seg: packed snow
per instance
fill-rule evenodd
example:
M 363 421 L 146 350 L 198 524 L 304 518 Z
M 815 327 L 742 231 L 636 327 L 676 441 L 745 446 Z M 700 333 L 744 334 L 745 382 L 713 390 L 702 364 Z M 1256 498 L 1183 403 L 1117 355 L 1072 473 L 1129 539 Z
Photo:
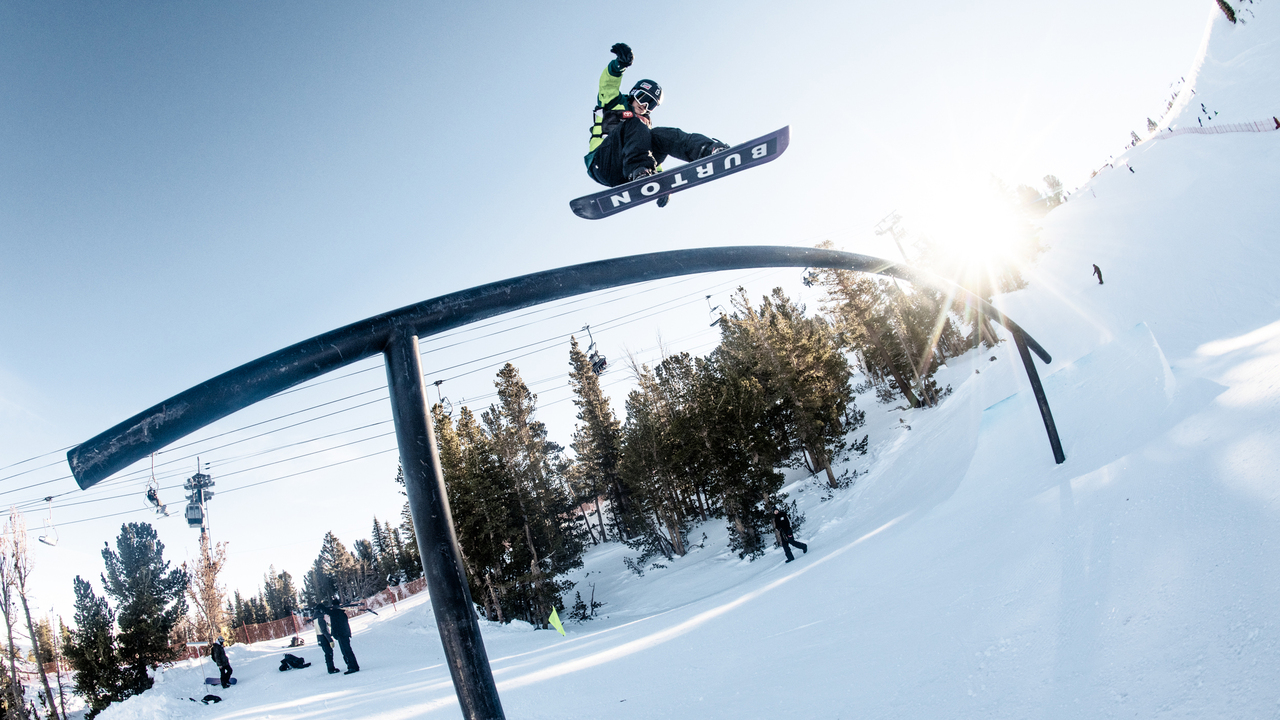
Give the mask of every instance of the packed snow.
M 787 488 L 808 518 L 797 534 L 810 549 L 788 565 L 777 547 L 753 563 L 729 553 L 722 521 L 711 521 L 693 532 L 694 551 L 637 576 L 622 565 L 634 552 L 614 543 L 593 549 L 573 577 L 581 593 L 606 603 L 590 623 L 566 623 L 567 636 L 521 624 L 482 623 L 484 639 L 508 718 L 786 718 L 1280 717 L 1280 445 L 1280 210 L 1280 132 L 1180 136 L 1133 147 L 1045 218 L 1042 238 L 1047 246 L 1026 288 L 996 301 L 1053 355 L 1053 364 L 1039 366 L 1068 460 L 1056 466 L 1026 375 L 1011 343 L 952 360 L 937 379 L 955 390 L 938 409 L 908 411 L 861 398 L 873 450 L 847 464 L 860 472 L 855 487 L 829 495 L 818 482 L 798 475 Z M 228 649 L 238 682 L 218 704 L 200 704 L 213 665 L 191 661 L 158 671 L 154 689 L 105 710 L 103 720 L 166 718 L 457 718 L 459 710 L 426 593 L 352 621 L 359 674 L 328 675 L 312 634 L 300 650 L 280 640 Z M 1186 87 L 1196 91 L 1161 127 L 1195 122 L 1201 104 L 1219 111 L 1216 122 L 1241 122 L 1280 113 L 1280 16 L 1254 3 L 1246 25 L 1216 17 Z M 280 673 L 283 653 L 303 655 L 313 666 Z M 1104 271 L 1104 286 L 1090 275 L 1094 262 Z

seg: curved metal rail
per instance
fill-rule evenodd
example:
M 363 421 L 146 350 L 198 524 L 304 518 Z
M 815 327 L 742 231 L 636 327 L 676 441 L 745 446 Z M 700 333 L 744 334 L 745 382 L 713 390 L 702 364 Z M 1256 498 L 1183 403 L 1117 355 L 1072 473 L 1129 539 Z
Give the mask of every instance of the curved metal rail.
M 384 356 L 392 411 L 411 514 L 437 625 L 463 715 L 468 718 L 505 718 L 491 672 L 455 536 L 426 397 L 418 346 L 419 339 L 496 315 L 571 296 L 651 280 L 705 272 L 768 267 L 818 267 L 876 273 L 935 288 L 954 295 L 996 319 L 1012 333 L 1036 395 L 1057 463 L 1065 459 L 1030 352 L 1034 351 L 1047 364 L 1052 358 L 1012 320 L 971 292 L 927 273 L 876 258 L 833 250 L 769 246 L 748 246 L 669 251 L 593 262 L 522 276 L 445 295 L 357 322 L 288 347 L 228 371 L 152 407 L 73 448 L 67 458 L 77 483 L 83 490 L 212 422 L 282 391 L 336 369 L 380 353 Z
M 1010 332 L 1025 339 L 1027 347 L 1047 364 L 1052 357 L 1011 319 L 974 294 L 946 280 L 912 268 L 873 257 L 832 250 L 778 246 L 749 246 L 695 249 L 653 253 L 593 262 L 530 274 L 444 295 L 347 325 L 254 360 L 178 394 L 122 422 L 70 450 L 67 457 L 73 475 L 82 490 L 215 421 L 284 390 L 344 366 L 380 354 L 396 331 L 408 329 L 421 338 L 511 311 L 580 294 L 657 279 L 707 272 L 768 267 L 814 267 L 843 269 L 880 274 L 950 292 L 1004 325 Z

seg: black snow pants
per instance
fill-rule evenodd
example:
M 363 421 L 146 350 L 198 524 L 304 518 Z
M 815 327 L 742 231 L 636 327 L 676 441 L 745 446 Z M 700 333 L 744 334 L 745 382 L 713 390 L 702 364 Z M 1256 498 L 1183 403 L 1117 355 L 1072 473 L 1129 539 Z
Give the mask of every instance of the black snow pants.
M 687 133 L 677 128 L 663 127 L 650 128 L 640 117 L 634 116 L 624 120 L 604 140 L 594 152 L 588 170 L 589 175 L 599 183 L 611 187 L 626 183 L 633 172 L 641 168 L 654 169 L 662 164 L 668 156 L 687 162 L 699 159 L 710 152 L 710 147 L 715 141 L 710 137 L 695 133 Z
M 790 545 L 798 548 L 807 553 L 807 545 L 797 541 L 791 536 L 785 535 L 783 536 L 782 545 L 783 549 L 788 562 L 793 561 L 794 557 Z
M 358 671 L 360 668 L 357 660 L 351 647 L 349 636 L 335 635 L 335 638 L 340 648 L 342 656 L 348 672 Z
M 230 681 L 232 674 L 232 668 L 229 663 L 224 665 L 219 666 L 220 672 L 220 686 L 227 689 L 230 685 Z
M 327 670 L 332 673 L 337 671 L 334 661 L 333 642 L 328 636 L 318 636 L 318 641 L 323 651 Z

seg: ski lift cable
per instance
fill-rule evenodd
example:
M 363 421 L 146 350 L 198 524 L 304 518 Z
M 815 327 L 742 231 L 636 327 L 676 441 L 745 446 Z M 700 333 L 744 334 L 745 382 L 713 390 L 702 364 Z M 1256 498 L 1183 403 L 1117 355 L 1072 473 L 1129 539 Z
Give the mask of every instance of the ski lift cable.
M 225 445 L 214 448 L 206 448 L 200 452 L 208 452 L 211 450 L 217 450 L 234 445 L 240 442 L 244 442 L 248 439 L 263 437 L 279 430 L 296 427 L 303 424 L 310 423 L 310 421 L 318 420 L 342 413 L 347 410 L 355 409 L 357 407 L 374 404 L 374 402 L 379 402 L 385 400 L 385 398 L 379 398 L 379 400 L 373 400 L 360 405 L 354 406 L 347 409 L 334 411 L 334 413 L 330 413 L 325 415 L 321 415 L 310 419 L 300 421 L 300 423 L 295 423 L 284 428 L 277 428 L 274 430 L 268 430 L 268 432 L 261 433 L 251 438 L 244 438 L 240 441 L 236 441 L 225 443 Z M 263 455 L 270 451 L 280 450 L 280 448 L 296 446 L 306 442 L 310 442 L 320 438 L 311 438 L 306 441 L 302 441 L 295 443 L 289 443 L 289 445 L 281 446 L 264 451 L 257 452 L 247 456 L 256 456 Z M 439 380 L 440 383 L 447 382 L 448 379 L 454 379 L 462 377 L 469 374 L 473 374 L 485 369 L 492 368 L 496 365 L 490 365 L 485 368 L 474 369 L 469 372 L 456 375 L 452 378 L 450 378 Z M 164 465 L 172 465 L 182 461 L 191 459 L 192 455 L 188 455 L 177 459 L 171 460 L 164 462 Z M 321 436 L 321 438 L 336 436 L 345 432 L 352 432 L 352 430 L 340 430 L 340 432 L 334 433 L 330 433 L 329 436 Z M 508 360 L 518 359 L 518 357 L 524 357 L 539 351 L 527 352 L 523 355 L 519 355 L 515 357 L 508 357 Z M 341 400 L 348 400 L 348 398 L 355 397 L 362 395 L 366 395 L 366 392 L 361 392 L 354 395 L 338 399 Z M 335 400 L 322 404 L 310 407 L 310 409 L 327 405 L 332 405 Z M 0 492 L 0 495 L 7 495 L 11 492 L 16 492 L 20 489 L 28 489 L 26 488 L 18 488 L 13 491 Z M 667 310 L 660 310 L 654 313 L 645 316 L 646 319 L 650 316 L 656 315 Z M 129 475 L 122 475 L 123 476 L 114 480 L 127 480 Z M 293 413 L 286 415 L 280 416 L 280 418 L 284 418 L 284 416 L 295 415 L 303 412 L 298 410 L 298 413 Z M 228 433 L 220 433 L 219 436 L 211 436 L 214 437 L 222 437 L 230 432 L 230 429 Z M 256 423 L 252 425 L 247 425 L 247 427 L 254 427 L 263 423 Z M 196 443 L 188 443 L 183 447 L 188 447 Z M 360 429 L 367 427 L 371 425 L 361 425 L 361 428 L 355 428 Z M 531 343 L 531 345 L 541 345 L 541 343 Z M 562 340 L 562 338 L 553 338 L 553 340 Z M 131 475 L 136 475 L 139 471 L 135 471 Z M 568 387 L 566 382 L 562 387 Z M 68 495 L 68 493 L 61 493 L 61 495 Z M 183 469 L 182 474 L 187 473 Z M 376 424 L 384 424 L 385 420 L 383 423 L 373 423 Z M 609 320 L 609 322 L 614 322 L 614 320 Z M 47 480 L 47 482 L 52 482 L 52 480 Z M 168 477 L 172 477 L 171 473 Z M 636 318 L 639 319 L 645 319 L 643 318 Z
M 394 435 L 394 431 L 384 434 L 325 448 L 315 451 L 295 456 L 287 459 L 275 461 L 261 465 L 221 474 L 220 477 L 224 477 L 249 472 L 280 463 L 295 460 L 348 446 L 373 439 Z M 241 489 L 269 483 L 311 472 L 320 470 L 358 460 L 395 451 L 395 447 L 350 459 L 337 462 L 311 469 L 297 472 L 235 488 L 223 490 L 223 494 Z M 51 507 L 63 508 L 130 497 L 132 493 L 115 496 L 101 497 L 74 503 L 66 503 Z M 94 519 L 113 517 L 135 511 L 131 510 L 118 513 L 114 513 L 87 519 L 61 523 L 65 526 Z M 552 406 L 572 399 L 572 395 L 564 398 L 540 404 L 540 408 Z M 606 384 L 605 387 L 609 387 L 626 382 L 629 378 L 624 377 L 611 383 Z M 180 489 L 183 485 L 170 485 L 160 489 Z M 714 344 L 714 340 L 694 347 L 696 348 L 704 347 Z M 300 441 L 291 445 L 304 444 L 321 438 L 316 438 L 310 440 Z M 54 495 L 37 502 L 43 502 L 54 499 Z M 696 333 L 687 337 L 692 338 L 704 333 Z M 341 431 L 330 435 L 338 435 L 350 431 Z M 61 495 L 71 494 L 77 491 L 73 490 Z M 383 423 L 374 423 L 366 427 Z M 562 387 L 568 387 L 567 382 Z M 220 465 L 225 461 L 219 461 Z M 646 348 L 650 350 L 655 348 Z
M 219 465 L 231 464 L 247 458 L 256 457 L 292 447 L 331 438 L 337 436 L 393 422 L 389 419 L 316 437 L 279 446 L 236 457 L 218 459 Z M 98 485 L 93 489 L 102 488 L 109 491 L 118 489 L 126 478 L 116 478 Z M 92 494 L 92 491 L 81 491 L 76 488 L 50 497 L 58 498 L 73 494 Z M 132 496 L 131 492 L 126 494 L 92 498 L 88 502 L 101 501 Z M 160 490 L 182 489 L 182 483 L 159 487 Z M 20 503 L 18 507 L 29 507 L 32 500 L 25 503 Z M 62 504 L 57 507 L 67 507 L 72 504 Z M 235 473 L 223 473 L 224 476 Z M 185 478 L 185 471 L 180 475 Z M 259 468 L 248 468 L 251 470 Z
M 63 453 L 76 446 L 73 445 L 40 454 L 26 459 L 11 463 L 8 465 L 0 466 L 0 471 L 6 470 L 13 467 L 37 460 L 44 457 L 61 453 Z
M 376 435 L 335 445 L 246 468 L 225 472 L 220 472 L 219 478 L 225 478 L 304 458 L 337 450 L 368 441 L 394 436 L 394 430 Z M 59 509 L 116 499 L 134 497 L 134 492 L 123 494 L 64 503 L 53 506 Z M 184 488 L 185 484 L 175 484 L 159 488 L 165 490 Z
M 381 390 L 385 390 L 385 385 L 379 388 L 363 391 L 264 420 L 166 449 L 158 452 L 168 453 L 214 439 L 289 417 Z M 289 428 L 343 412 L 386 400 L 386 398 L 380 398 L 288 426 L 223 445 L 219 448 L 261 437 L 272 432 Z M 14 492 L 51 483 L 56 481 L 73 479 L 73 475 L 65 475 L 60 477 L 8 491 L 0 491 L 0 496 Z M 161 463 L 161 467 L 182 462 L 196 456 L 197 452 Z M 145 473 L 147 469 L 143 468 L 123 474 L 115 479 L 134 478 Z M 64 460 L 58 464 L 66 464 Z
M 446 346 L 435 347 L 430 345 L 441 340 L 452 338 L 463 334 L 513 321 L 547 311 L 588 302 L 595 301 L 594 307 L 617 302 L 651 292 L 672 287 L 692 280 L 693 276 L 680 278 L 676 281 L 659 285 L 655 283 L 650 287 L 634 291 L 610 300 L 598 301 L 600 296 L 614 294 L 624 291 L 625 287 L 614 288 L 604 291 L 599 295 L 591 294 L 577 297 L 567 301 L 539 307 L 520 314 L 506 315 L 489 322 L 464 327 L 425 339 L 423 343 L 429 347 L 419 354 L 423 356 L 431 352 L 485 339 L 510 331 L 529 327 L 533 323 L 524 323 Z M 363 373 L 383 369 L 383 364 L 379 358 L 372 366 L 334 377 L 309 383 L 277 393 L 274 397 L 278 397 Z M 539 319 L 533 322 L 542 322 L 578 312 L 576 309 Z M 758 270 L 739 278 L 739 282 L 747 280 L 751 274 L 759 274 Z
M 271 418 L 260 421 L 244 426 L 194 440 L 183 444 L 170 447 L 160 452 L 163 453 L 169 453 L 196 445 L 207 441 L 266 424 L 277 420 L 296 415 L 312 410 L 366 394 L 379 390 L 386 389 L 386 385 L 382 385 L 377 388 L 367 390 L 356 393 L 333 400 L 321 403 Z M 619 321 L 654 308 L 660 307 L 688 296 L 687 295 L 650 306 L 606 321 L 606 323 L 612 323 L 612 327 L 617 327 L 620 323 Z M 436 370 L 434 372 L 439 372 L 459 368 L 471 363 L 501 355 L 513 351 L 530 347 L 540 343 L 533 343 L 511 349 L 475 360 Z M 708 289 L 713 289 L 725 285 L 744 282 L 749 279 L 754 275 L 757 276 L 763 273 L 770 274 L 775 274 L 779 271 L 771 271 L 771 269 L 764 269 L 766 270 L 753 272 L 730 281 L 722 282 Z M 571 335 L 572 333 L 558 336 L 543 342 L 550 342 L 560 340 Z M 47 481 L 27 486 L 16 490 L 21 490 L 46 484 L 54 481 Z M 131 475 L 135 476 L 141 474 L 144 470 L 131 471 Z M 66 475 L 56 479 L 58 480 L 67 479 L 73 479 L 72 475 Z M 462 373 L 447 379 L 455 379 L 471 373 Z M 171 464 L 176 461 L 171 460 L 160 464 L 163 466 Z M 66 461 L 61 461 L 48 466 L 61 465 Z M 492 335 L 492 334 L 474 339 L 481 340 Z M 477 371 L 493 367 L 490 365 L 478 369 Z M 651 316 L 650 314 L 636 320 L 644 319 Z M 527 356 L 527 353 L 510 359 Z M 191 454 L 179 459 L 189 459 Z M 381 366 L 379 365 L 369 369 L 374 369 Z M 0 495 L 6 494 L 0 491 Z
M 65 458 L 58 459 L 59 460 L 49 464 L 29 469 L 0 478 L 0 482 L 15 478 L 44 469 L 57 466 L 61 464 L 65 464 Z M 14 463 L 14 464 L 10 466 L 23 464 L 21 463 Z M 53 451 L 56 452 L 65 452 L 63 451 Z
M 333 404 L 337 402 L 373 392 L 380 389 L 384 389 L 385 386 L 364 391 L 343 397 L 336 400 L 329 401 L 278 416 L 264 420 L 245 426 L 220 433 L 216 435 L 203 438 L 178 446 L 167 449 L 162 452 L 172 452 L 175 450 L 188 447 L 214 439 L 218 437 L 222 437 L 254 427 L 260 426 L 277 420 L 296 415 L 321 407 Z M 632 322 L 644 319 L 663 312 L 667 309 L 675 309 L 673 308 L 667 308 L 658 312 L 651 313 L 631 320 L 626 319 L 651 309 L 658 308 L 676 301 L 682 298 L 676 298 L 645 308 L 614 318 L 605 322 L 612 327 L 617 327 L 627 323 L 622 321 Z M 779 271 L 774 271 L 770 272 L 770 268 L 763 271 L 757 271 L 731 281 L 718 284 L 712 288 L 719 288 L 720 286 L 743 282 L 749 279 L 751 275 L 771 274 L 775 274 Z M 15 489 L 10 491 L 0 492 L 1 495 L 28 489 L 35 487 L 44 485 L 61 480 L 72 479 L 72 476 L 66 475 L 55 479 L 41 482 Z M 460 374 L 447 379 L 453 379 L 484 370 L 494 366 L 490 365 L 469 372 Z M 352 409 L 363 405 L 359 405 L 351 408 L 347 408 L 328 415 L 315 418 L 302 422 L 308 422 Z M 131 471 L 130 476 L 136 476 L 146 470 Z M 223 447 L 248 440 L 246 438 L 218 447 Z M 181 459 L 168 461 L 161 463 L 162 466 L 174 463 Z M 268 431 L 252 437 L 260 437 L 275 431 Z M 660 288 L 648 288 L 641 292 L 648 292 Z M 561 340 L 568 335 L 562 335 L 552 340 Z M 452 367 L 460 367 L 468 363 L 463 363 L 446 369 L 452 369 Z M 532 353 L 526 353 L 516 357 L 524 357 Z M 475 339 L 477 340 L 484 339 L 483 336 Z M 373 401 L 365 404 L 371 404 L 379 401 Z M 529 345 L 535 345 L 540 343 L 533 343 Z M 61 462 L 53 464 L 58 466 Z M 694 294 L 700 294 L 704 290 Z M 184 459 L 190 459 L 187 455 Z M 51 453 L 45 453 L 44 455 L 53 454 Z M 56 453 L 61 451 L 52 451 Z M 688 295 L 680 297 L 688 297 Z M 42 456 L 34 456 L 37 458 Z M 639 294 L 638 292 L 632 294 Z M 528 345 L 522 347 L 528 347 Z M 285 428 L 279 428 L 278 430 Z
M 277 451 L 284 448 L 298 445 L 338 435 L 376 425 L 384 424 L 391 421 L 382 421 L 378 423 L 374 423 L 351 430 L 340 431 L 324 436 L 317 438 L 313 438 L 270 449 L 252 453 L 244 457 L 260 456 L 268 453 Z M 225 476 L 258 469 L 271 465 L 289 461 L 326 451 L 326 449 L 316 451 L 274 462 L 265 464 L 242 470 L 238 470 L 231 473 L 223 473 L 222 476 Z M 122 495 L 96 498 L 79 502 L 74 504 L 76 505 L 113 499 L 130 496 L 132 493 Z M 128 480 L 128 478 L 120 477 L 111 482 L 110 489 L 113 489 L 123 482 Z M 59 494 L 59 497 L 76 492 L 76 490 L 71 490 L 67 492 Z M 181 487 L 181 485 L 173 485 L 160 489 L 171 489 Z M 337 414 L 343 411 L 336 411 L 321 418 Z M 241 458 L 237 458 L 234 460 L 223 460 L 219 462 L 232 462 Z M 378 437 L 383 437 L 392 435 L 395 433 L 387 433 Z M 168 464 L 172 464 L 178 462 L 179 460 L 168 461 Z M 260 434 L 258 437 L 269 434 L 274 431 L 268 431 L 270 432 Z M 73 504 L 63 504 L 59 507 L 68 507 Z M 344 446 L 354 443 L 347 443 L 335 447 L 346 447 Z M 224 447 L 235 444 L 237 444 L 234 442 L 219 447 Z M 464 374 L 470 374 L 474 372 L 478 372 L 481 370 L 475 370 Z M 310 421 L 305 421 L 294 424 L 299 425 Z M 108 489 L 108 486 L 103 486 L 103 490 Z M 553 403 L 547 403 L 543 406 L 547 406 Z M 189 460 L 191 456 L 187 456 L 185 459 Z M 562 386 L 564 387 L 568 387 L 567 383 Z M 15 492 L 18 490 L 6 491 L 9 492 Z M 561 389 L 559 388 L 553 388 L 552 390 Z M 208 452 L 207 449 L 201 452 Z M 181 472 L 185 475 L 185 470 Z M 533 353 L 525 353 L 529 355 Z M 556 403 L 560 401 L 552 401 Z M 358 443 L 362 441 L 354 441 Z M 327 448 L 331 450 L 335 448 Z M 0 493 L 1 494 L 8 494 L 6 493 Z M 439 382 L 444 382 L 443 380 Z

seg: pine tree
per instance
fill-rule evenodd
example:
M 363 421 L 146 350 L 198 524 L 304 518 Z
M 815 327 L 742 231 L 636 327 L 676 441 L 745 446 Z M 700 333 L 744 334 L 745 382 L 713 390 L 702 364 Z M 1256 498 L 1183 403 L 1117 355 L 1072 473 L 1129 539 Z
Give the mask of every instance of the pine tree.
M 153 685 L 146 669 L 175 658 L 177 654 L 170 643 L 170 633 L 187 608 L 184 595 L 189 578 L 183 569 L 169 569 L 170 562 L 163 560 L 164 545 L 159 540 L 153 527 L 147 523 L 128 523 L 123 525 L 114 551 L 108 546 L 101 551 L 107 569 L 102 578 L 106 591 L 117 603 L 117 619 L 120 629 L 118 640 L 120 658 L 126 666 L 125 687 L 133 694 L 141 693 Z
M 529 569 L 515 580 L 525 593 L 522 615 L 530 622 L 546 628 L 546 618 L 562 593 L 571 587 L 571 583 L 554 579 L 571 568 L 580 566 L 583 547 L 581 535 L 571 518 L 572 502 L 554 475 L 557 466 L 550 458 L 562 448 L 548 440 L 546 426 L 534 418 L 537 396 L 529 390 L 512 364 L 508 363 L 499 371 L 495 384 L 499 401 L 482 414 L 484 426 L 493 444 L 493 450 L 516 490 L 515 497 L 521 536 L 510 548 L 513 566 Z
M 774 468 L 784 461 L 787 451 L 786 445 L 771 426 L 769 395 L 761 379 L 740 373 L 744 366 L 732 361 L 723 345 L 715 350 L 709 360 L 698 362 L 698 387 L 701 423 L 707 430 L 705 437 L 707 460 L 712 470 L 713 494 L 718 497 L 723 514 L 729 521 L 730 548 L 741 558 L 753 559 L 762 555 L 767 545 L 770 505 L 782 500 L 780 492 L 785 477 Z
M 65 655 L 74 672 L 73 681 L 78 694 L 84 698 L 90 708 L 85 718 L 91 720 L 112 702 L 123 699 L 132 693 L 126 688 L 126 670 L 112 631 L 116 616 L 105 597 L 98 597 L 90 584 L 77 576 L 74 580 L 75 606 L 75 626 L 64 638 Z
M 601 539 L 607 540 L 600 500 L 602 494 L 607 492 L 614 515 L 614 522 L 623 540 L 633 535 L 626 518 L 631 514 L 630 500 L 619 474 L 622 446 L 622 434 L 621 425 L 609 405 L 609 401 L 600 388 L 599 379 L 588 356 L 582 352 L 575 338 L 571 338 L 570 353 L 570 384 L 575 394 L 574 404 L 579 408 L 577 418 L 581 423 L 575 430 L 572 446 L 575 452 L 574 475 L 588 491 L 585 498 L 595 504 Z M 575 496 L 575 505 L 580 504 L 581 498 Z
M 55 662 L 55 655 L 56 639 L 50 621 L 46 618 L 40 618 L 36 624 L 35 633 L 38 641 L 37 643 L 39 650 L 37 658 L 38 662 L 43 665 Z
M 1217 0 L 1218 5 L 1230 22 L 1235 23 L 1237 22 L 1236 14 L 1231 6 L 1224 0 Z
M 270 565 L 268 572 L 264 575 L 261 595 L 271 620 L 277 620 L 292 616 L 299 609 L 297 592 L 294 587 L 292 577 L 286 570 L 277 574 L 274 565 Z
M 399 584 L 399 563 L 397 555 L 397 549 L 393 545 L 389 533 L 379 522 L 375 515 L 373 522 L 371 541 L 377 560 L 375 571 L 381 579 L 383 587 Z
M 401 521 L 398 528 L 399 534 L 397 541 L 399 548 L 400 569 L 405 580 L 409 581 L 422 577 L 423 571 L 419 549 L 411 511 L 407 499 L 401 510 Z M 405 486 L 402 466 L 398 464 L 395 480 L 401 487 Z M 402 489 L 401 494 L 407 495 L 407 491 Z
M 759 381 L 768 405 L 767 421 L 784 449 L 785 457 L 795 458 L 812 473 L 824 472 L 831 488 L 840 486 L 831 463 L 842 456 L 847 447 L 845 436 L 861 420 L 855 406 L 850 381 L 851 371 L 831 329 L 823 319 L 804 315 L 804 308 L 795 304 L 778 288 L 764 299 L 758 311 L 752 308 L 741 289 L 733 301 L 735 312 L 721 323 L 723 335 L 719 351 L 726 372 L 738 378 L 754 378 Z

